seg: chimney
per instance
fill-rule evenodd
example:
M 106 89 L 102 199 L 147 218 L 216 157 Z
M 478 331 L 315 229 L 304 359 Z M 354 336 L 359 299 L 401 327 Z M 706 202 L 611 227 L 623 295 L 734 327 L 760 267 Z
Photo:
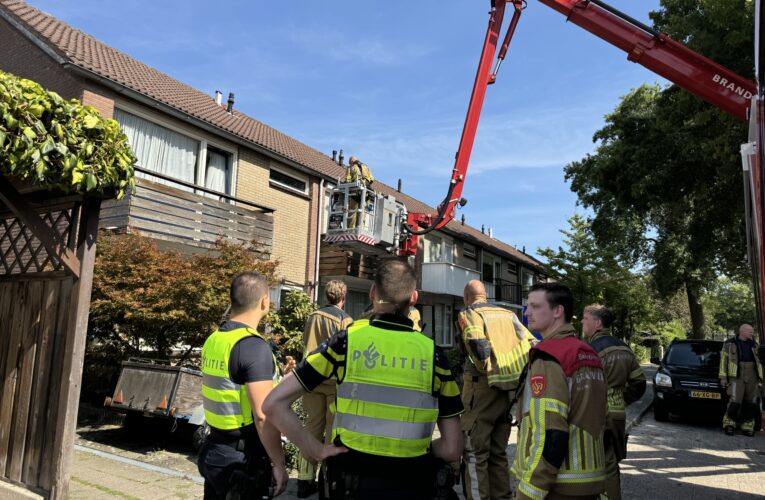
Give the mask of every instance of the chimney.
M 343 150 L 341 149 L 339 153 L 338 163 L 342 166 L 344 163 L 344 159 Z
M 482 224 L 481 230 L 483 235 L 484 233 L 485 235 L 485 225 Z
M 398 180 L 397 188 L 397 192 L 399 192 L 400 193 L 402 189 L 402 181 L 400 177 Z
M 522 248 L 522 251 L 525 255 L 526 251 L 525 244 Z
M 488 234 L 490 238 L 493 238 L 493 228 L 489 227 L 488 230 Z
M 337 162 L 337 150 L 333 150 L 332 153 L 332 158 L 333 162 Z
M 233 112 L 234 100 L 234 93 L 230 92 L 228 97 L 227 106 L 227 112 L 231 113 Z
M 215 103 L 220 106 L 222 103 L 222 92 L 218 90 L 216 90 L 215 93 Z
M 463 213 L 461 217 L 461 222 L 464 227 L 465 221 L 465 214 Z

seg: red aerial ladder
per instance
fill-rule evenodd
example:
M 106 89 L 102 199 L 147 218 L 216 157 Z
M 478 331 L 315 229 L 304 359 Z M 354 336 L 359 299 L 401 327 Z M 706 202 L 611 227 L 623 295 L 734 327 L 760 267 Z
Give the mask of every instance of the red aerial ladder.
M 748 236 L 749 258 L 753 273 L 760 325 L 765 325 L 765 310 L 762 293 L 765 288 L 765 246 L 763 242 L 763 218 L 765 197 L 762 164 L 765 129 L 763 125 L 763 66 L 758 59 L 765 51 L 765 40 L 758 35 L 765 17 L 761 9 L 760 0 L 756 0 L 756 36 L 757 84 L 737 74 L 619 11 L 600 0 L 538 0 L 564 15 L 566 19 L 627 53 L 627 59 L 641 65 L 737 118 L 751 123 L 749 142 L 742 145 Z M 408 213 L 398 251 L 399 255 L 414 255 L 417 248 L 417 237 L 444 226 L 454 218 L 456 207 L 466 204 L 461 195 L 487 87 L 496 81 L 498 71 L 505 57 L 520 17 L 527 4 L 526 0 L 491 0 L 488 26 L 468 110 L 447 193 L 436 214 Z M 499 41 L 505 10 L 512 9 L 512 17 L 500 46 Z M 761 340 L 765 343 L 765 335 L 761 327 Z

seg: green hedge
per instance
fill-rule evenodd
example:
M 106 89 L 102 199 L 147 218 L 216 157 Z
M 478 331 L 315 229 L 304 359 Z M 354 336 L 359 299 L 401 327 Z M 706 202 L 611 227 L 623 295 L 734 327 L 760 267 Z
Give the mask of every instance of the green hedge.
M 115 120 L 104 120 L 95 108 L 83 105 L 77 100 L 66 101 L 54 92 L 46 91 L 37 83 L 0 71 L 0 174 L 17 178 L 43 188 L 71 193 L 103 193 L 116 192 L 118 199 L 124 196 L 126 189 L 134 185 L 133 165 L 136 160 L 124 134 Z

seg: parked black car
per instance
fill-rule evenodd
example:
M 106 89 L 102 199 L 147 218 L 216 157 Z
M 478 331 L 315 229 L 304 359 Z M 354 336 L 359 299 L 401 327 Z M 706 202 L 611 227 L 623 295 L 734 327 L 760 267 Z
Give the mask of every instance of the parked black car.
M 707 415 L 722 418 L 726 408 L 727 396 L 718 379 L 720 354 L 723 343 L 719 341 L 695 340 L 675 340 L 670 345 L 661 361 L 652 357 L 651 362 L 659 365 L 653 384 L 654 395 L 653 404 L 654 417 L 658 421 L 666 421 L 670 413 L 681 415 Z

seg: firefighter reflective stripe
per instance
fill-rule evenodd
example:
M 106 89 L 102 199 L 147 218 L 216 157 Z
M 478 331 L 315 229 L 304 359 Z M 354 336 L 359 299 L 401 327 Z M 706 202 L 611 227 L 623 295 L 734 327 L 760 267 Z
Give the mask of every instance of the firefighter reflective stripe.
M 719 378 L 736 378 L 738 374 L 738 365 L 736 357 L 730 355 L 729 351 L 731 343 L 726 343 L 721 351 Z
M 521 481 L 523 482 L 519 483 L 518 489 L 527 496 L 535 500 L 544 500 L 546 496 L 547 492 L 529 483 Z
M 437 400 L 430 394 L 403 389 L 369 384 L 349 382 L 346 382 L 338 386 L 337 393 L 339 397 L 372 403 L 406 406 L 411 408 L 427 410 L 437 410 Z
M 432 340 L 413 331 L 401 331 L 387 330 L 365 323 L 353 324 L 348 329 L 348 340 L 344 378 L 337 388 L 336 410 L 333 428 L 333 440 L 338 437 L 343 445 L 354 450 L 375 455 L 395 457 L 416 457 L 427 453 L 438 416 L 437 398 L 433 396 L 434 359 L 435 347 Z
M 216 376 L 206 373 L 203 376 L 203 386 L 214 390 L 227 391 L 237 391 L 241 388 L 239 385 L 234 383 L 230 378 Z
M 625 411 L 625 404 L 624 395 L 622 389 L 614 387 L 616 388 L 609 388 L 607 396 L 608 406 L 609 413 L 613 414 L 624 413 Z
M 582 429 L 574 425 L 569 425 L 569 454 L 561 467 L 556 482 L 563 483 L 587 483 L 605 479 L 605 459 L 603 451 L 602 437 L 596 438 Z
M 530 498 L 544 498 L 547 492 L 533 485 L 531 480 L 540 462 L 545 443 L 545 412 L 555 412 L 568 419 L 569 407 L 565 403 L 549 398 L 530 398 L 528 409 L 528 417 L 523 419 L 519 433 L 519 452 L 512 467 L 512 472 L 520 480 L 519 489 Z M 603 451 L 602 436 L 595 437 L 573 424 L 569 424 L 568 454 L 560 468 L 556 479 L 556 483 L 588 483 L 605 479 L 605 457 Z M 533 443 L 528 452 L 524 453 L 529 443 Z
M 528 359 L 528 353 L 530 346 L 526 341 L 523 341 L 509 352 L 505 353 L 496 352 L 497 364 L 498 372 L 490 372 L 488 376 L 488 381 L 491 386 L 502 382 L 517 382 Z

